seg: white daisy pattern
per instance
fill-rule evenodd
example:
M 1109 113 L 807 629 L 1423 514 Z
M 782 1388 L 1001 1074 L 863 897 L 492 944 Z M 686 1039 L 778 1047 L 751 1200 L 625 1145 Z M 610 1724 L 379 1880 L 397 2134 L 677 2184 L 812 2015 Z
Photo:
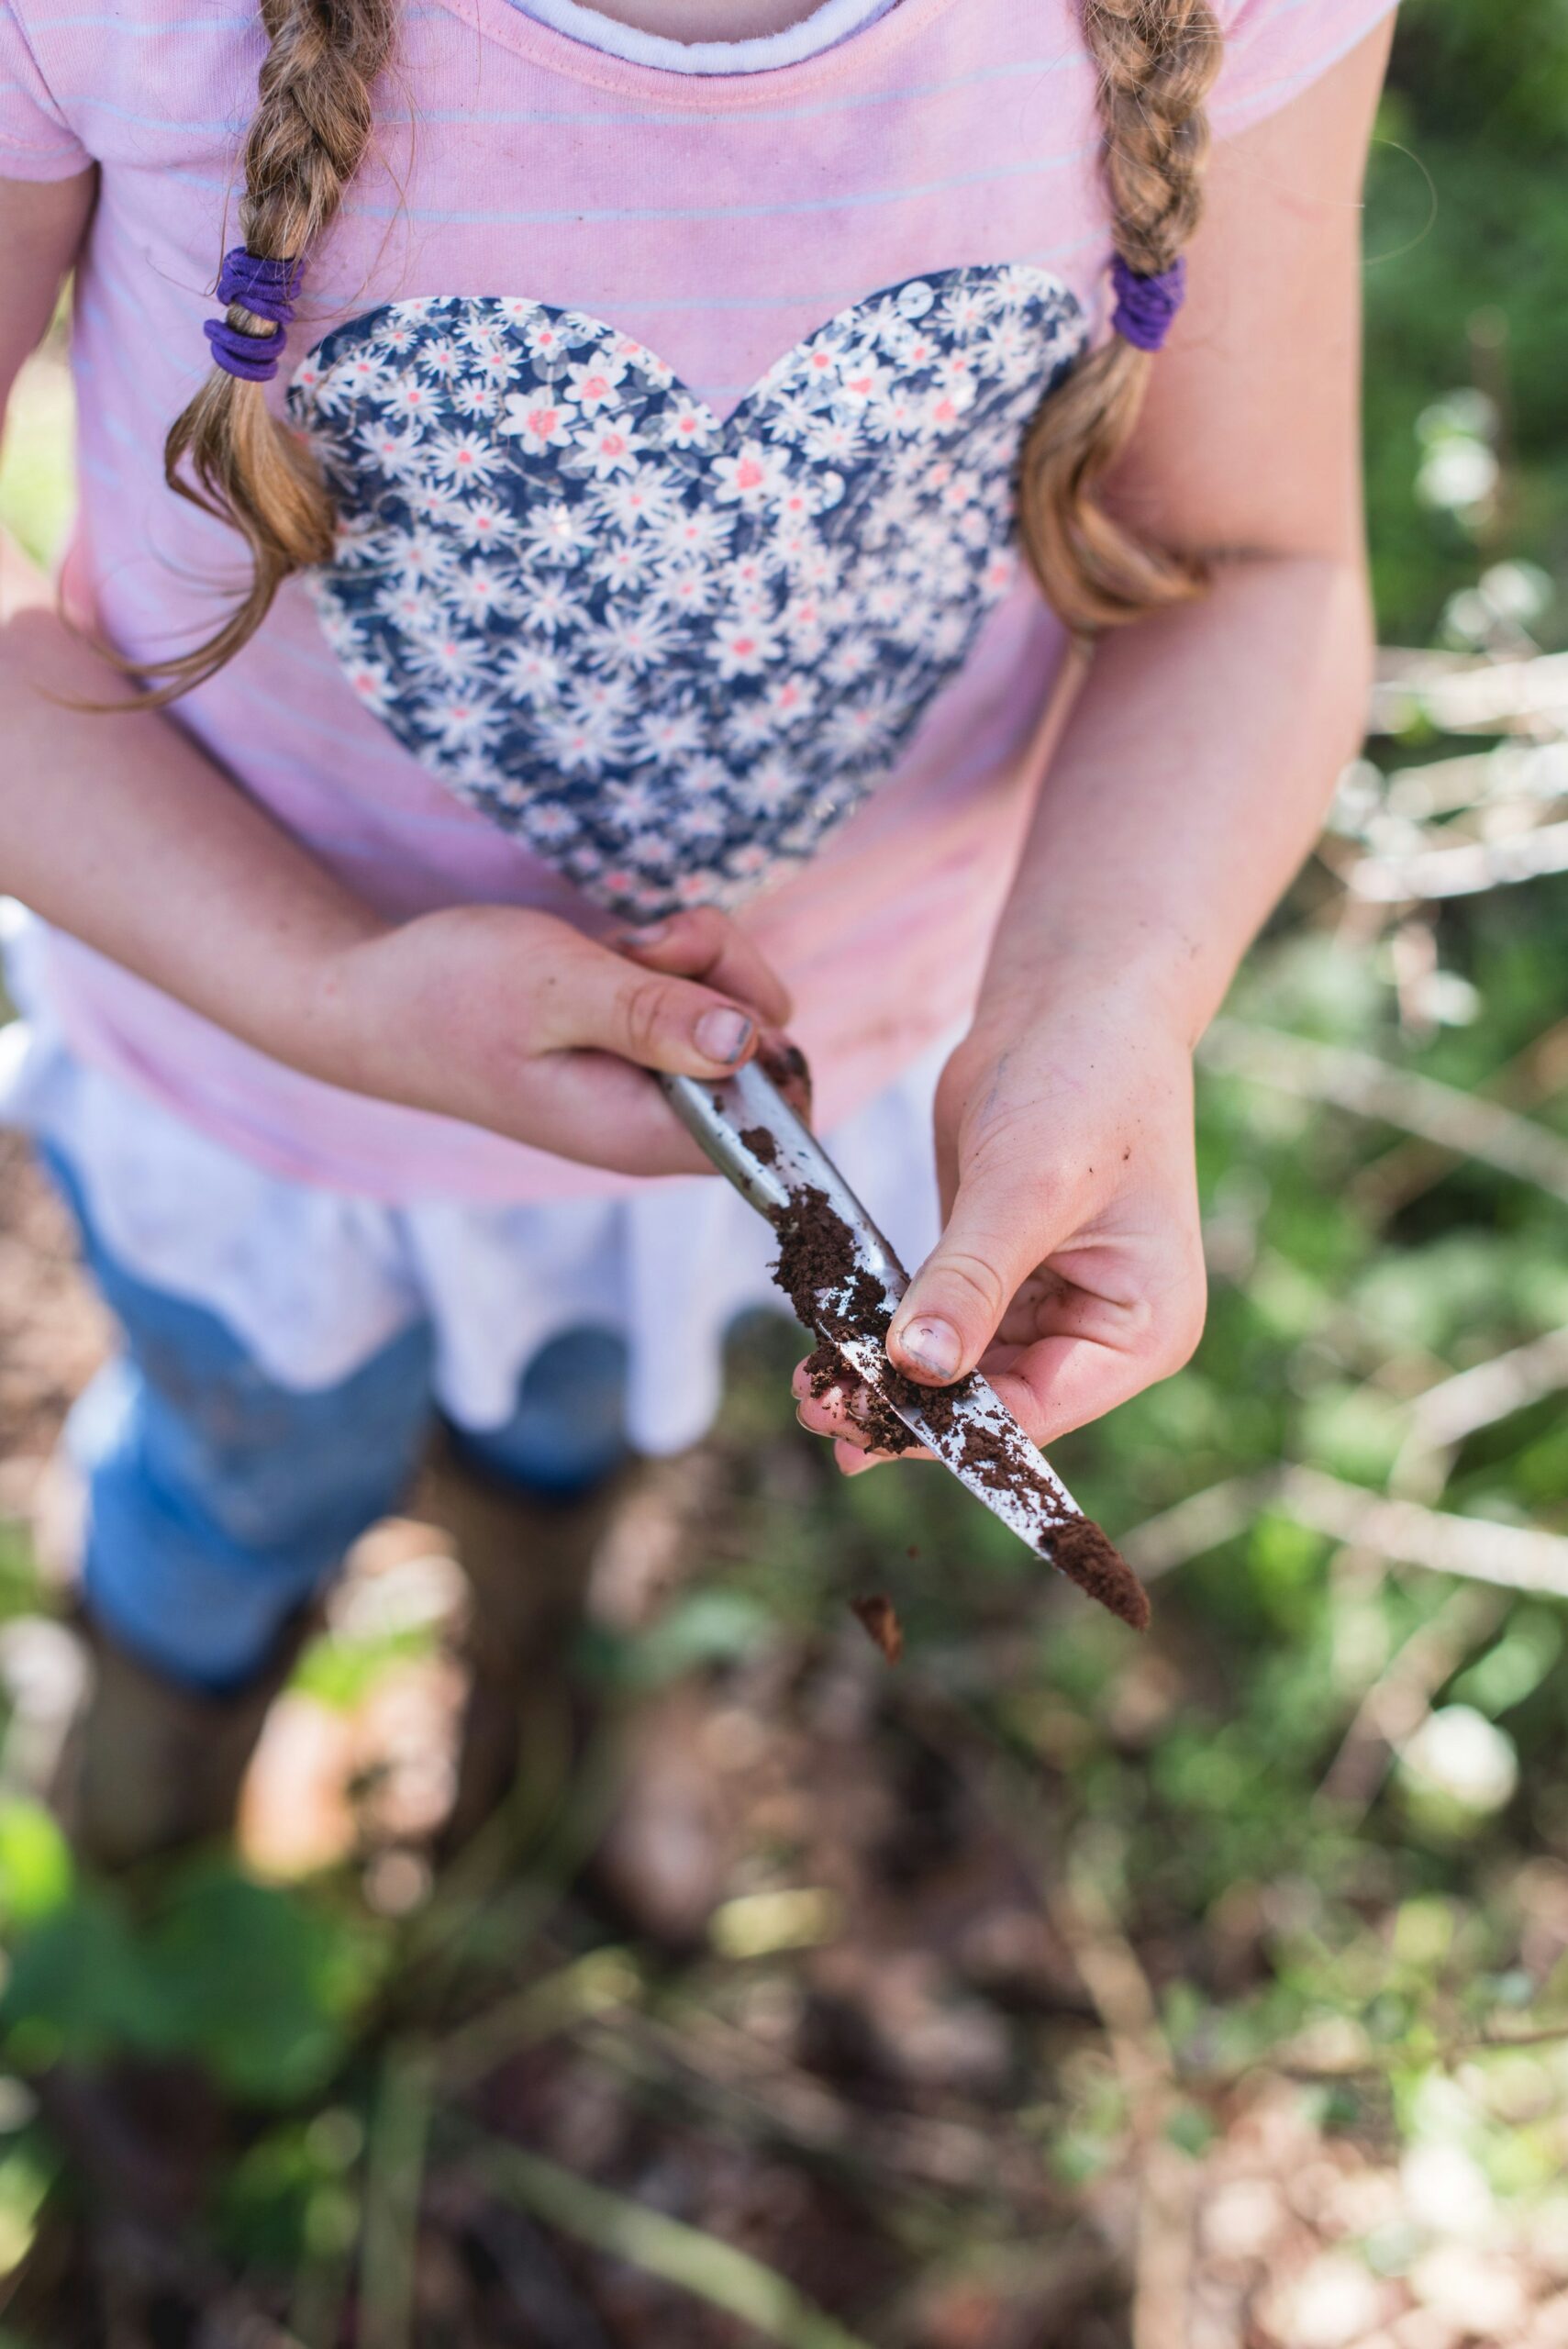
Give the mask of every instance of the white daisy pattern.
M 730 906 L 810 855 L 889 770 L 1015 576 L 1013 476 L 1025 425 L 1085 347 L 1085 320 L 1072 292 L 1040 269 L 1007 264 L 956 268 L 908 282 L 850 307 L 782 357 L 723 422 L 652 351 L 595 317 L 518 297 L 433 296 L 381 306 L 329 334 L 295 372 L 288 406 L 320 462 L 339 508 L 336 551 L 308 580 L 326 632 L 353 690 L 433 774 L 612 910 L 643 919 L 700 902 Z

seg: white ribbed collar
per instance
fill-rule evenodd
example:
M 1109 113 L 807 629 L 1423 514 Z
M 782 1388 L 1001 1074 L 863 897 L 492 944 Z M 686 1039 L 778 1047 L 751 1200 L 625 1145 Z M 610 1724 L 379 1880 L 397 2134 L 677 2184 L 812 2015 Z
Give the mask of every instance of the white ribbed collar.
M 558 32 L 598 50 L 639 65 L 687 74 L 737 74 L 774 70 L 806 61 L 849 39 L 888 12 L 897 0 L 823 0 L 797 23 L 777 33 L 731 41 L 715 40 L 689 44 L 631 28 L 577 0 L 513 0 L 522 12 Z

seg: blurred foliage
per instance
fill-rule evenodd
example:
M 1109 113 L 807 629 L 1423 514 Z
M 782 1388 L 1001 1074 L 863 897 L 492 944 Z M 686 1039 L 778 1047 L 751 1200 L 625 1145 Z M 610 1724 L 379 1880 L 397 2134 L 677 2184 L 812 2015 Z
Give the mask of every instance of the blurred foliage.
M 1472 584 L 1477 552 L 1524 557 L 1562 580 L 1568 553 L 1568 449 L 1561 389 L 1563 288 L 1568 284 L 1568 214 L 1560 199 L 1560 157 L 1568 117 L 1568 17 L 1557 0 L 1515 0 L 1501 8 L 1482 0 L 1405 0 L 1369 177 L 1366 222 L 1368 521 L 1381 629 L 1385 641 L 1425 644 L 1440 626 L 1448 599 Z M 1457 388 L 1479 393 L 1492 409 L 1485 437 L 1500 443 L 1507 465 L 1503 488 L 1471 509 L 1426 504 L 1417 491 L 1419 425 L 1429 409 Z M 1562 641 L 1565 615 L 1558 606 L 1551 637 Z
M 11 1944 L 11 1964 L 0 2009 L 0 2032 L 14 2062 L 31 2074 L 61 2063 L 85 2066 L 119 2053 L 194 2058 L 231 2094 L 249 2102 L 288 2104 L 312 2093 L 342 2062 L 350 2023 L 362 2013 L 376 1981 L 377 1934 L 358 1911 L 254 1883 L 235 1869 L 205 1860 L 176 1874 L 152 1913 L 133 1912 L 115 1888 L 78 1882 L 68 1847 L 48 1815 L 22 1799 L 0 1806 L 0 1897 Z
M 63 461 L 72 428 L 73 408 L 69 377 L 61 363 L 68 328 L 68 304 L 63 298 L 40 356 L 24 366 L 6 403 L 3 445 L 0 449 L 0 523 L 36 562 L 50 563 L 59 556 L 68 534 L 76 500 L 72 468 Z
M 1213 1071 L 1200 1085 L 1199 1165 L 1214 1290 L 1207 1335 L 1190 1368 L 1057 1450 L 1057 1465 L 1086 1508 L 1119 1534 L 1207 1496 L 1241 1496 L 1169 1564 L 1146 1646 L 1072 1595 L 1039 1592 L 1033 1562 L 937 1469 L 904 1466 L 843 1484 L 794 1431 L 786 1384 L 795 1341 L 775 1325 L 744 1332 L 715 1454 L 723 1470 L 702 1564 L 648 1633 L 597 1633 L 584 1663 L 602 1690 L 627 1697 L 698 1671 L 743 1685 L 773 1657 L 820 1657 L 851 1593 L 887 1589 L 905 1621 L 909 1656 L 887 1708 L 980 1744 L 1046 1831 L 1040 1873 L 1078 1866 L 1147 1971 L 1179 2089 L 1164 2135 L 1198 2162 L 1223 2128 L 1226 2086 L 1266 2065 L 1299 2079 L 1324 2132 L 1440 2153 L 1470 2192 L 1529 2208 L 1549 2197 L 1568 2156 L 1568 1986 L 1560 1926 L 1568 1876 L 1568 1664 L 1563 1602 L 1441 1577 L 1305 1525 L 1273 1479 L 1282 1462 L 1473 1523 L 1568 1531 L 1568 1424 L 1553 1387 L 1435 1451 L 1420 1443 L 1418 1400 L 1443 1381 L 1568 1325 L 1568 1202 L 1473 1158 L 1444 1157 L 1379 1119 Z M 756 1854 L 707 1951 L 671 1975 L 593 1946 L 543 1952 L 539 1925 L 569 1868 L 546 1831 L 521 1882 L 455 1890 L 395 1922 L 339 1879 L 283 1889 L 207 1864 L 176 1876 L 150 1907 L 82 1882 L 49 1820 L 20 1798 L 0 1806 L 0 1923 L 10 1955 L 0 2035 L 0 2275 L 25 2254 L 59 2167 L 28 2099 L 51 2067 L 121 2050 L 198 2057 L 251 2114 L 242 2150 L 217 2183 L 214 2237 L 241 2270 L 296 2276 L 300 2336 L 341 2301 L 363 2204 L 397 2168 L 382 2138 L 418 2139 L 407 2036 L 488 2030 L 486 2000 L 507 1999 L 495 2055 L 635 2011 L 670 2031 L 743 2024 L 761 1991 L 784 1998 L 788 1954 L 835 1932 L 836 1904 L 799 1877 L 788 1834 Z M 1559 161 L 1568 121 L 1568 12 L 1560 0 L 1407 0 L 1370 177 L 1368 227 L 1368 515 L 1384 640 L 1512 653 L 1568 641 L 1568 420 L 1561 388 L 1568 233 Z M 1313 873 L 1242 974 L 1230 1016 L 1511 1105 L 1568 1138 L 1568 1101 L 1547 1050 L 1568 994 L 1561 880 L 1453 900 L 1393 934 Z M 1028 2088 L 1012 2115 L 1051 2181 L 1076 2195 L 1126 2158 L 1132 2127 L 1124 2081 L 1098 2039 L 1026 2020 Z M 57 541 L 64 505 L 59 383 L 36 376 L 0 484 L 7 518 L 40 551 Z M 319 1643 L 299 1675 L 304 1693 L 345 1712 L 422 1643 L 385 1631 Z M 606 2199 L 583 2203 L 607 2246 L 656 2264 L 702 2258 L 668 2221 L 651 2247 Z M 20 1616 L 39 1603 L 25 1542 L 0 1527 L 0 1614 Z M 1466 749 L 1419 728 L 1373 749 L 1385 770 Z M 1403 2274 L 1420 2232 L 1385 2226 L 1362 2247 L 1377 2275 Z M 1415 1687 L 1397 1754 L 1367 1731 L 1381 1690 Z M 927 2254 L 933 2218 L 915 2202 L 887 2223 Z M 563 2188 L 546 2163 L 532 2175 L 538 2216 L 553 2224 Z M 1516 2052 L 1482 2043 L 1512 2029 L 1542 2036 Z M 720 2263 L 709 2297 L 742 2288 Z

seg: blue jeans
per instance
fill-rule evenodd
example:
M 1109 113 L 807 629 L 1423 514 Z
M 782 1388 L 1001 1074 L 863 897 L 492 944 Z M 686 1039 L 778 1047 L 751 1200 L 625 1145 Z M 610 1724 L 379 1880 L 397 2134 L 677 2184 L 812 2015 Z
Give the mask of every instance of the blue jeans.
M 273 1383 L 213 1313 L 141 1283 L 104 1251 L 68 1164 L 52 1153 L 47 1163 L 77 1221 L 86 1264 L 122 1330 L 124 1344 L 72 1410 L 66 1440 L 88 1498 L 83 1575 L 87 1605 L 112 1636 L 169 1675 L 213 1691 L 241 1684 L 263 1665 L 289 1616 L 326 1580 L 358 1534 L 397 1506 L 414 1476 L 436 1415 L 429 1328 L 415 1322 L 338 1386 L 305 1392 Z M 522 1376 L 513 1417 L 495 1431 L 452 1431 L 458 1450 L 483 1473 L 563 1503 L 592 1490 L 624 1457 L 625 1349 L 620 1338 L 600 1330 L 573 1330 L 543 1348 Z

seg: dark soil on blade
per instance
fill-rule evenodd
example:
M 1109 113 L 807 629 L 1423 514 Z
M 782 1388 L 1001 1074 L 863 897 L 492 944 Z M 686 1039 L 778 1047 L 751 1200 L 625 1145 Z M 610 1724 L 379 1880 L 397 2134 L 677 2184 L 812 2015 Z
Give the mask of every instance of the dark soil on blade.
M 854 1235 L 818 1186 L 805 1186 L 774 1219 L 781 1249 L 773 1275 L 804 1325 L 817 1330 L 819 1341 L 805 1364 L 809 1391 L 818 1401 L 839 1389 L 856 1425 L 875 1451 L 897 1455 L 918 1447 L 919 1440 L 897 1414 L 900 1405 L 918 1412 L 940 1439 L 952 1431 L 975 1382 L 972 1375 L 948 1386 L 926 1387 L 887 1364 L 883 1391 L 867 1390 L 834 1340 L 851 1337 L 884 1341 L 892 1316 L 879 1283 L 860 1264 Z M 1056 1491 L 1042 1471 L 1017 1459 L 999 1431 L 964 1419 L 959 1465 L 995 1491 L 1029 1496 L 1041 1523 L 1041 1542 L 1061 1572 L 1129 1626 L 1143 1630 L 1151 1618 L 1148 1598 L 1137 1578 L 1099 1527 L 1078 1514 L 1063 1514 Z

